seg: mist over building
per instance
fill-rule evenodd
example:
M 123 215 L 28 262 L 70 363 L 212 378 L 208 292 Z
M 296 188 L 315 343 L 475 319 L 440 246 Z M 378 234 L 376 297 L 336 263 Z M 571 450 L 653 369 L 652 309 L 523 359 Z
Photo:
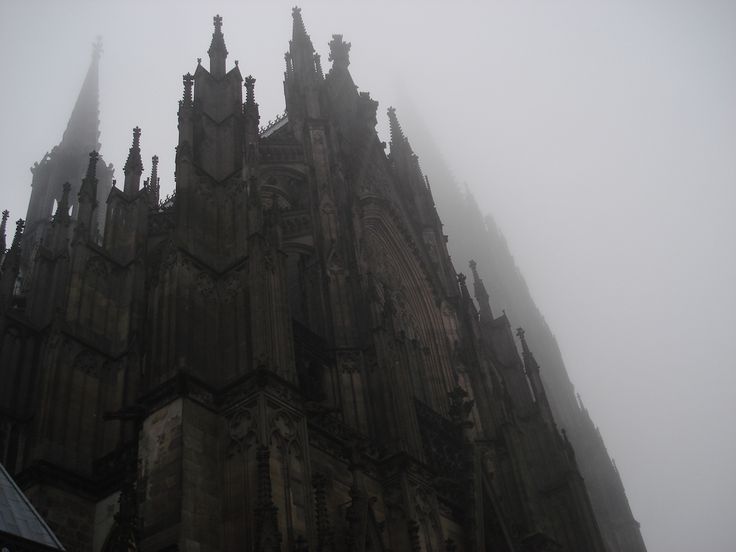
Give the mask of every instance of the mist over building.
M 6 390 L 8 405 L 46 405 L 45 427 L 28 427 L 29 411 L 17 410 L 5 427 L 7 458 L 33 501 L 54 505 L 61 472 L 87 479 L 84 498 L 74 504 L 86 527 L 97 524 L 100 507 L 120 501 L 122 515 L 99 522 L 113 526 L 112 535 L 140 531 L 141 549 L 158 549 L 157 539 L 199 539 L 204 527 L 226 534 L 211 550 L 229 549 L 240 538 L 260 549 L 357 545 L 406 549 L 495 547 L 567 545 L 589 537 L 586 551 L 599 548 L 591 520 L 565 519 L 545 500 L 524 499 L 520 488 L 537 489 L 565 472 L 583 474 L 606 546 L 613 550 L 636 550 L 638 531 L 615 470 L 584 408 L 577 402 L 553 336 L 532 301 L 499 232 L 464 193 L 419 148 L 421 169 L 430 176 L 430 190 L 412 154 L 419 138 L 405 136 L 393 114 L 390 156 L 383 155 L 371 126 L 377 111 L 370 97 L 356 92 L 349 71 L 349 43 L 335 37 L 326 75 L 298 16 L 286 67 L 287 118 L 260 132 L 255 82 L 247 80 L 244 107 L 239 70 L 226 64 L 227 50 L 216 29 L 211 45 L 209 70 L 200 65 L 182 87 L 176 195 L 161 205 L 154 184 L 142 184 L 141 133 L 135 133 L 122 188 L 110 191 L 111 170 L 90 154 L 74 155 L 75 168 L 33 188 L 47 190 L 35 240 L 19 231 L 3 265 L 7 339 L 0 354 L 26 394 Z M 528 444 L 502 445 L 525 453 L 511 463 L 526 476 L 511 476 L 483 454 L 475 474 L 472 514 L 447 513 L 452 492 L 434 488 L 447 473 L 417 476 L 409 467 L 433 463 L 435 438 L 445 445 L 488 440 L 483 453 L 495 450 L 495 416 L 524 429 L 531 443 L 553 459 L 552 466 L 531 465 Z M 154 486 L 181 468 L 181 481 L 158 503 L 139 502 L 131 509 L 130 453 L 135 442 L 137 459 L 150 468 L 148 454 L 157 455 L 152 439 L 178 424 L 184 446 L 159 473 L 141 472 L 136 484 Z M 239 378 L 277 430 L 272 443 L 266 419 L 250 435 L 253 413 L 223 391 Z M 544 381 L 554 424 L 533 381 L 534 363 L 528 350 L 520 358 L 509 331 L 523 325 Z M 215 449 L 235 454 L 228 446 L 252 452 L 236 467 L 204 453 L 194 468 L 186 450 Z M 560 495 L 569 516 L 585 516 L 585 499 L 569 490 L 579 484 L 567 481 Z M 454 280 L 470 258 L 477 262 L 474 304 L 463 281 Z M 492 380 L 489 396 L 505 407 L 483 406 L 476 368 Z M 156 527 L 181 525 L 175 538 L 156 536 L 152 510 L 164 510 Z M 381 366 L 406 366 L 405 380 L 381 381 Z M 407 394 L 389 405 L 402 412 L 380 413 L 387 388 Z M 391 216 L 395 229 L 375 238 L 372 220 Z M 455 268 L 449 263 L 433 201 L 446 227 Z M 409 482 L 412 496 L 388 496 L 396 481 Z M 420 302 L 401 285 L 403 277 L 425 291 Z M 437 314 L 424 304 L 438 295 L 450 306 Z M 467 458 L 448 469 L 444 456 L 435 463 L 456 478 Z M 461 348 L 443 345 L 433 332 L 455 337 Z M 484 236 L 485 249 L 453 236 Z M 573 459 L 558 429 L 565 428 L 577 453 Z M 213 512 L 190 511 L 200 495 Z M 284 381 L 293 396 L 271 400 Z M 21 254 L 41 261 L 24 270 Z M 50 153 L 39 165 L 62 166 Z M 50 381 L 69 381 L 63 395 Z M 161 278 L 180 279 L 163 292 Z M 168 262 L 175 266 L 176 278 L 160 268 Z M 418 269 L 396 260 L 417 257 Z M 508 361 L 514 373 L 495 375 Z M 231 267 L 245 261 L 247 275 Z M 496 507 L 497 497 L 516 505 Z M 303 448 L 288 458 L 293 442 Z M 389 467 L 392 453 L 404 455 Z M 86 427 L 91 412 L 97 428 Z M 509 400 L 498 390 L 511 387 Z M 101 421 L 106 412 L 119 421 Z M 485 305 L 482 280 L 490 293 Z M 162 508 L 172 497 L 178 506 Z M 332 197 L 319 187 L 333 186 Z M 401 427 L 382 436 L 385 427 Z
M 577 462 L 586 485 L 607 550 L 620 552 L 646 550 L 637 522 L 633 517 L 618 470 L 609 456 L 603 439 L 569 378 L 556 338 L 536 304 L 507 244 L 505 237 L 490 214 L 483 214 L 468 186 L 462 187 L 456 180 L 428 131 L 423 126 L 421 116 L 412 110 L 410 101 L 406 99 L 408 126 L 416 131 L 417 138 L 412 140 L 431 187 L 448 240 L 448 250 L 456 266 L 468 258 L 476 281 L 482 279 L 492 311 L 508 316 L 514 325 L 522 326 L 534 345 L 534 353 L 540 365 L 540 374 L 549 398 L 556 424 L 565 431 L 575 449 Z

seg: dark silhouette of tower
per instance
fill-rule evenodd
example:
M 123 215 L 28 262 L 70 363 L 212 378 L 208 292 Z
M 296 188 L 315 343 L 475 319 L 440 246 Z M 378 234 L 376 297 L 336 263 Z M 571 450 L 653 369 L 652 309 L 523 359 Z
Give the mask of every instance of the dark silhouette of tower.
M 157 171 L 142 183 L 144 134 L 136 126 L 124 170 L 125 184 L 102 197 L 99 155 L 92 150 L 81 179 L 63 188 L 53 218 L 48 214 L 22 286 L 17 285 L 24 248 L 22 220 L 2 264 L 0 286 L 0 390 L 1 457 L 68 550 L 198 550 L 203 551 L 382 550 L 605 551 L 571 443 L 558 428 L 530 345 L 520 329 L 521 356 L 508 317 L 494 314 L 485 285 L 472 263 L 475 304 L 464 275 L 454 271 L 431 190 L 394 109 L 387 110 L 392 134 L 389 155 L 375 132 L 378 103 L 357 88 L 349 70 L 351 45 L 335 34 L 329 44 L 331 68 L 326 75 L 296 7 L 284 78 L 286 115 L 261 129 L 255 79 L 228 65 L 222 18 L 215 16 L 208 63 L 183 76 L 183 96 L 179 102 L 174 195 L 159 203 Z M 102 199 L 107 199 L 102 236 L 97 231 Z M 76 217 L 66 208 L 77 197 Z
M 99 135 L 99 62 L 102 51 L 102 46 L 99 40 L 94 44 L 90 65 L 61 142 L 30 168 L 33 175 L 31 196 L 25 220 L 21 273 L 26 285 L 25 276 L 32 272 L 32 259 L 52 216 L 55 207 L 61 199 L 65 182 L 71 185 L 67 209 L 71 209 L 71 219 L 77 219 L 78 207 L 77 197 L 81 181 L 87 166 L 88 153 L 100 150 Z M 97 173 L 98 179 L 98 197 L 104 201 L 112 185 L 113 165 L 106 166 L 101 156 L 98 161 Z M 105 223 L 105 210 L 102 205 L 97 211 L 94 223 L 95 232 L 100 233 Z

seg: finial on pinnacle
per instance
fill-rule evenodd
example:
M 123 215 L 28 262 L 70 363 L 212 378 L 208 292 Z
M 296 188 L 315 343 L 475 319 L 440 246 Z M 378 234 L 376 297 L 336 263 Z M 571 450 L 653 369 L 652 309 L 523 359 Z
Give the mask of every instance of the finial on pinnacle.
M 309 40 L 304 22 L 302 16 L 301 12 L 301 8 L 296 6 L 292 8 L 293 26 L 292 38 L 299 41 L 302 40 Z M 310 43 L 311 46 L 311 40 Z
M 522 327 L 520 327 L 516 329 L 516 334 L 522 341 L 525 340 L 525 331 Z
M 252 106 L 255 102 L 254 97 L 254 87 L 256 80 L 252 75 L 248 75 L 244 81 L 244 85 L 246 89 L 246 105 Z
M 140 146 L 140 141 L 141 131 L 140 127 L 136 126 L 133 130 L 133 147 L 135 148 L 139 148 Z
M 333 40 L 329 42 L 330 52 L 328 60 L 333 62 L 333 68 L 347 69 L 349 65 L 349 52 L 352 44 L 344 42 L 342 34 L 336 34 L 332 36 Z
M 92 151 L 89 155 L 89 161 L 86 176 L 86 178 L 91 180 L 96 178 L 96 168 L 99 157 L 99 153 L 96 151 Z
M 193 89 L 194 77 L 191 73 L 188 73 L 183 76 L 184 91 L 183 100 L 186 105 L 191 105 L 193 97 L 192 90 Z
M 212 38 L 208 52 L 210 60 L 210 73 L 216 78 L 223 78 L 226 72 L 226 60 L 228 53 L 227 49 L 225 45 L 224 36 L 222 32 L 222 18 L 218 13 L 213 19 L 215 29 L 212 34 Z
M 475 272 L 477 268 L 477 264 L 474 260 L 470 260 L 469 262 L 469 266 L 471 269 L 471 270 Z

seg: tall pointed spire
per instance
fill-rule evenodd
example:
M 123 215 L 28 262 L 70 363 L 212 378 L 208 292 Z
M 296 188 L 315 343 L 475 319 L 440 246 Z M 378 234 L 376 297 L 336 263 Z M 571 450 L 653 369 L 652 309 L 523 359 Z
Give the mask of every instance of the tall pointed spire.
M 484 285 L 483 281 L 480 277 L 477 270 L 477 264 L 473 259 L 468 263 L 473 275 L 474 285 L 474 294 L 479 306 L 480 321 L 485 322 L 489 322 L 493 320 L 493 316 L 489 301 L 489 296 Z
M 92 56 L 88 70 L 63 136 L 60 146 L 62 149 L 75 151 L 81 149 L 82 151 L 99 150 L 99 62 L 102 51 L 101 37 L 98 37 L 92 48 Z
M 72 218 L 78 218 L 79 206 L 77 200 L 80 187 L 87 165 L 87 156 L 90 151 L 100 151 L 99 135 L 99 64 L 102 51 L 102 45 L 99 37 L 93 45 L 90 64 L 64 133 L 61 142 L 32 169 L 33 175 L 31 198 L 28 205 L 23 251 L 22 272 L 28 274 L 32 272 L 33 260 L 31 256 L 36 244 L 42 240 L 45 229 L 54 213 L 54 201 L 59 201 L 63 192 L 62 187 L 65 182 L 70 182 L 71 188 L 69 197 Z M 99 170 L 96 197 L 105 197 L 111 186 L 113 167 L 99 162 Z M 94 226 L 104 226 L 106 211 L 98 209 Z
M 302 46 L 312 51 L 314 50 L 313 45 L 309 36 L 306 31 L 301 12 L 301 8 L 295 6 L 292 10 L 293 23 L 292 34 L 292 46 Z
M 292 10 L 293 24 L 292 33 L 292 39 L 289 44 L 289 58 L 293 72 L 301 86 L 307 86 L 318 78 L 317 62 L 315 58 L 315 52 L 312 41 L 306 30 L 300 7 L 294 7 Z M 287 60 L 287 74 L 289 68 Z
M 140 148 L 140 142 L 141 130 L 138 126 L 133 129 L 133 141 L 128 157 L 124 166 L 125 181 L 124 186 L 124 193 L 131 195 L 139 191 L 140 182 L 140 178 L 143 171 L 143 166 Z
M 222 18 L 219 14 L 213 17 L 214 30 L 211 43 L 208 52 L 210 59 L 210 73 L 216 78 L 222 78 L 225 74 L 226 64 L 226 60 L 228 53 L 224 40 L 224 36 L 222 32 Z
M 293 7 L 292 12 L 293 23 L 292 38 L 289 43 L 289 50 L 286 54 L 285 89 L 286 109 L 292 124 L 297 133 L 301 133 L 302 124 L 305 118 L 320 118 L 321 114 L 319 94 L 319 87 L 323 81 L 318 66 L 318 62 L 312 42 L 306 30 L 300 7 Z

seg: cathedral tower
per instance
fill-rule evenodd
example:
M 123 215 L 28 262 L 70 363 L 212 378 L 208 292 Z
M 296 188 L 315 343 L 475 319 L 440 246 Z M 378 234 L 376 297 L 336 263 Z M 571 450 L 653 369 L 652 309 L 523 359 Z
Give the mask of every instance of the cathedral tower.
M 99 151 L 99 62 L 102 51 L 102 46 L 99 40 L 93 46 L 92 58 L 87 73 L 60 143 L 56 146 L 31 168 L 32 176 L 32 190 L 25 221 L 26 225 L 23 241 L 22 270 L 26 289 L 28 284 L 27 279 L 32 270 L 32 259 L 55 208 L 61 200 L 64 184 L 68 182 L 71 186 L 67 208 L 71 210 L 71 218 L 76 221 L 78 210 L 77 197 L 81 180 L 85 173 L 89 151 Z M 98 196 L 104 201 L 112 185 L 113 165 L 106 166 L 101 156 L 98 161 Z M 105 213 L 101 207 L 94 222 L 94 232 L 99 236 L 104 229 Z

